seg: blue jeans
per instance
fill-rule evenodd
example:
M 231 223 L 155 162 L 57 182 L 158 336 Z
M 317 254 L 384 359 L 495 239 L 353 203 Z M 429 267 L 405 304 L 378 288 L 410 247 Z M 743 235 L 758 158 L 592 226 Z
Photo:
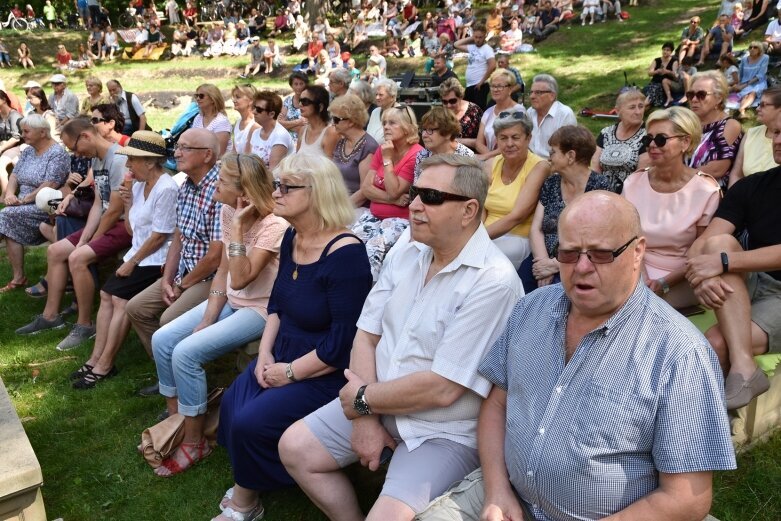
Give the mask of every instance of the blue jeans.
M 201 322 L 208 304 L 207 300 L 156 331 L 152 338 L 152 349 L 157 368 L 160 394 L 168 398 L 178 397 L 178 412 L 185 416 L 197 416 L 206 413 L 207 383 L 203 364 L 261 337 L 266 323 L 265 319 L 254 310 L 249 308 L 234 309 L 226 302 L 217 320 L 213 325 L 194 333 L 193 329 Z

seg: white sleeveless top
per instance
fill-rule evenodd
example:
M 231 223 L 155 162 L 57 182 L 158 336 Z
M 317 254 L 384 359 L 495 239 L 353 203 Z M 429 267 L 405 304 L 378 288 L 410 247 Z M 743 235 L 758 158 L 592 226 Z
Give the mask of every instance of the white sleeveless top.
M 326 155 L 322 147 L 322 143 L 328 126 L 324 127 L 320 134 L 314 143 L 308 144 L 306 140 L 309 129 L 310 127 L 306 126 L 299 137 L 300 147 L 297 153 L 301 153 L 313 155 Z
M 244 130 L 242 130 L 240 128 L 241 119 L 236 121 L 233 130 L 233 139 L 235 146 L 235 152 L 240 153 L 244 153 L 246 145 L 250 138 L 250 130 L 254 125 L 253 121 L 245 126 Z

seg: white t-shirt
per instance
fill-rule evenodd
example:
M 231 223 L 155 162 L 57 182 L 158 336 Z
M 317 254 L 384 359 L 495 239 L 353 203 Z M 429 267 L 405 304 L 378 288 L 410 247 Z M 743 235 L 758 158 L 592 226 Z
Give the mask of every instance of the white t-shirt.
M 495 58 L 494 52 L 488 44 L 478 47 L 474 44 L 468 44 L 468 61 L 465 75 L 466 87 L 477 85 L 484 78 L 488 65 L 488 61 Z
M 493 126 L 494 120 L 499 116 L 494 112 L 495 105 L 491 105 L 483 114 L 481 121 L 484 125 L 484 137 L 489 151 L 496 149 L 496 139 Z M 520 111 L 525 112 L 525 109 L 522 104 L 516 104 L 512 107 L 499 112 L 499 113 L 507 111 Z
M 378 144 L 384 144 L 384 131 L 381 119 L 382 115 L 382 108 L 377 107 L 371 112 L 369 121 L 366 129 L 367 133 L 373 137 Z
M 264 162 L 269 167 L 270 156 L 272 149 L 275 145 L 282 145 L 286 147 L 287 151 L 286 155 L 290 153 L 293 149 L 292 139 L 289 133 L 278 121 L 266 141 L 262 139 L 262 128 L 257 129 L 252 135 L 250 139 L 251 153 L 258 155 Z
M 147 199 L 143 198 L 146 182 L 134 182 L 132 189 L 133 201 L 129 214 L 130 223 L 133 231 L 132 244 L 130 249 L 122 259 L 126 262 L 137 253 L 146 240 L 155 232 L 169 234 L 175 230 L 177 217 L 176 211 L 178 190 L 177 184 L 170 175 L 163 173 L 152 188 Z M 165 241 L 161 247 L 153 253 L 140 261 L 139 266 L 161 266 L 165 264 L 169 241 Z
M 226 115 L 222 113 L 218 113 L 212 120 L 207 127 L 204 127 L 203 122 L 203 116 L 199 113 L 195 118 L 192 125 L 192 128 L 204 128 L 214 133 L 222 132 L 226 132 L 230 135 L 233 129 L 231 124 Z M 232 141 L 229 139 L 226 149 L 226 153 L 232 151 L 233 147 Z
M 764 36 L 771 36 L 771 41 L 776 42 L 781 41 L 781 25 L 777 19 L 769 23 Z

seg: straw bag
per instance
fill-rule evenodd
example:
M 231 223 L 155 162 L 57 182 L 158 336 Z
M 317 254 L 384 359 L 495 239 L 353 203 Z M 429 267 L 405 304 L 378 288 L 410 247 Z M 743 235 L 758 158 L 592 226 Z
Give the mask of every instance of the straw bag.
M 153 469 L 160 467 L 164 459 L 172 454 L 182 442 L 184 437 L 184 416 L 178 413 L 172 415 L 155 425 L 144 430 L 141 435 L 141 443 L 138 447 L 138 451 Z M 206 418 L 204 428 L 204 434 L 211 446 L 215 446 L 219 417 L 219 408 L 224 389 L 216 388 L 208 394 Z

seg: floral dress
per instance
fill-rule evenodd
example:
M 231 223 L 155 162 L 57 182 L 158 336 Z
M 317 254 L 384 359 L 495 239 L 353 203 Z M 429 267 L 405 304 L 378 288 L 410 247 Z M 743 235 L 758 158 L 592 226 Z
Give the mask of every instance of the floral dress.
M 480 123 L 482 116 L 482 111 L 479 106 L 469 101 L 469 106 L 460 121 L 462 131 L 459 137 L 461 138 L 472 139 L 477 138 Z
M 608 189 L 616 193 L 621 193 L 624 181 L 628 175 L 637 170 L 640 155 L 646 152 L 646 147 L 640 142 L 646 134 L 646 130 L 642 125 L 635 134 L 626 140 L 620 140 L 617 136 L 618 123 L 602 129 L 597 139 L 597 144 L 602 150 L 599 160 L 602 174 L 606 176 L 610 184 Z
M 301 113 L 300 106 L 296 107 L 294 104 L 294 95 L 290 94 L 283 99 L 283 106 L 287 109 L 286 116 L 286 120 L 289 121 L 296 120 L 301 118 Z M 296 131 L 290 130 L 290 134 L 293 140 L 294 149 L 296 147 L 298 135 Z
M 721 120 L 707 124 L 702 128 L 702 138 L 689 159 L 688 163 L 690 167 L 698 169 L 710 162 L 718 160 L 729 159 L 730 163 L 726 170 L 726 174 L 719 181 L 720 185 L 726 189 L 729 177 L 729 172 L 731 168 L 743 137 L 743 132 L 740 133 L 732 145 L 729 145 L 724 135 L 726 125 L 730 118 L 725 118 Z
M 39 156 L 33 147 L 28 147 L 22 151 L 18 162 L 13 171 L 19 186 L 18 198 L 21 199 L 36 191 L 42 183 L 49 182 L 58 187 L 62 186 L 70 173 L 70 158 L 67 153 L 60 145 L 55 143 Z M 0 235 L 7 237 L 20 244 L 28 246 L 42 244 L 45 240 L 39 231 L 39 224 L 48 220 L 49 216 L 37 208 L 36 203 L 32 203 L 15 206 L 8 206 L 0 210 Z

